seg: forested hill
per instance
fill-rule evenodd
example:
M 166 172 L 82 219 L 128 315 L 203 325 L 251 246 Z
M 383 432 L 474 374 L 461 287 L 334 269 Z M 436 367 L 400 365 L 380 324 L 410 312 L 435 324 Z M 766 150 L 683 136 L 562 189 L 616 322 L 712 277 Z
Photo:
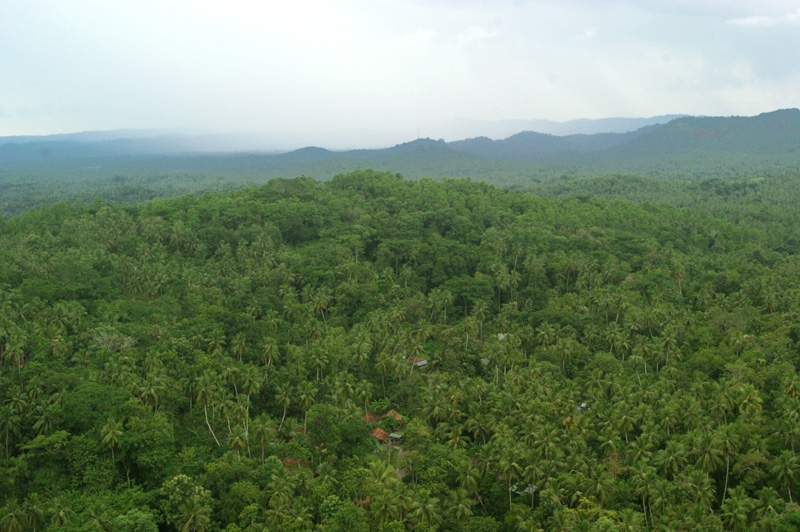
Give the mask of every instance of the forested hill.
M 800 152 L 800 109 L 786 109 L 751 117 L 685 117 L 677 119 L 661 127 L 654 127 L 648 134 L 638 136 L 615 150 L 619 155 L 642 156 L 655 156 L 663 154 L 677 155 L 701 151 L 715 152 L 744 153 L 756 155 L 774 155 Z
M 800 430 L 800 321 L 800 263 L 786 237 L 797 229 L 776 223 L 768 231 L 671 207 L 583 198 L 556 200 L 509 192 L 465 180 L 404 180 L 394 174 L 363 171 L 319 183 L 307 178 L 275 179 L 260 187 L 125 206 L 59 203 L 0 222 L 0 521 L 1 530 L 228 531 L 563 531 L 722 530 L 795 531 L 800 527 Z
M 585 159 L 575 159 L 585 164 L 623 164 L 626 159 L 652 159 L 655 163 L 660 157 L 701 153 L 712 156 L 729 154 L 767 156 L 800 154 L 800 109 L 786 109 L 751 117 L 681 117 L 662 125 L 649 126 L 630 133 L 611 133 L 587 135 L 572 135 L 560 137 L 531 132 L 521 133 L 503 140 L 494 141 L 484 138 L 448 143 L 454 149 L 501 160 L 527 160 L 539 158 L 561 162 L 572 161 L 567 154 L 578 152 L 598 152 L 585 155 Z
M 334 175 L 369 168 L 400 173 L 409 178 L 471 178 L 499 186 L 530 190 L 551 179 L 595 177 L 621 173 L 667 180 L 776 175 L 800 170 L 800 110 L 788 109 L 751 117 L 708 118 L 688 117 L 626 133 L 557 136 L 525 131 L 503 140 L 479 138 L 449 143 L 430 139 L 421 139 L 380 150 L 331 151 L 320 147 L 308 147 L 286 153 L 175 153 L 182 146 L 190 146 L 187 139 L 172 139 L 169 150 L 163 147 L 166 141 L 150 138 L 99 140 L 84 136 L 58 140 L 48 138 L 34 142 L 9 142 L 0 145 L 0 217 L 20 213 L 29 208 L 62 200 L 91 202 L 96 196 L 111 202 L 134 203 L 148 199 L 261 184 L 274 177 L 308 176 L 318 180 L 330 180 Z

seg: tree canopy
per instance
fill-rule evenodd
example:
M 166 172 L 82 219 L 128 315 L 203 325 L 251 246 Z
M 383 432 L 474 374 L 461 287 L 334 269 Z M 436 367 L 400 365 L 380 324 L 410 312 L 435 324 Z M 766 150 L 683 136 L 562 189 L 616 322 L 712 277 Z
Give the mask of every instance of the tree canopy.
M 0 227 L 0 532 L 31 530 L 365 530 L 517 531 L 528 530 L 796 530 L 800 519 L 800 377 L 800 267 L 790 206 L 778 206 L 769 226 L 733 212 L 757 212 L 734 202 L 726 212 L 588 197 L 544 198 L 466 180 L 406 180 L 393 173 L 358 171 L 321 183 L 308 178 L 274 179 L 261 187 L 157 200 L 133 206 L 60 202 L 7 219 Z

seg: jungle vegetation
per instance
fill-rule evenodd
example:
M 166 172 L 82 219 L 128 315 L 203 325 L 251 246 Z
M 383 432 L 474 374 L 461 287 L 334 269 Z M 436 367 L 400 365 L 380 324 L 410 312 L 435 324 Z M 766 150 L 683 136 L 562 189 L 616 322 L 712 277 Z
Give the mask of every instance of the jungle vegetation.
M 626 531 L 667 530 L 794 531 L 800 527 L 800 376 L 800 252 L 795 204 L 753 200 L 753 192 L 791 179 L 717 183 L 704 191 L 716 200 L 684 207 L 646 201 L 638 203 L 583 194 L 551 198 L 505 190 L 471 180 L 405 180 L 397 174 L 365 170 L 338 175 L 323 183 L 307 178 L 273 179 L 262 186 L 121 205 L 104 202 L 59 202 L 0 220 L 0 531 L 321 531 Z

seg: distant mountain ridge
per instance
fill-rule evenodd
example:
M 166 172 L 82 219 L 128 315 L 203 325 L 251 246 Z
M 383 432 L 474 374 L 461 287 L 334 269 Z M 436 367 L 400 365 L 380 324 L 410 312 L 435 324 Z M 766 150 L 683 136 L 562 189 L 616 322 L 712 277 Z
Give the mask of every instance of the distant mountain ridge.
M 118 129 L 120 130 L 89 131 L 43 135 L 0 136 L 0 145 L 9 144 L 76 142 L 90 142 L 148 140 L 154 143 L 161 142 L 165 153 L 185 151 L 198 152 L 292 151 L 282 148 L 289 140 L 280 141 L 275 134 L 245 133 L 235 133 L 201 134 L 179 129 Z M 562 122 L 547 120 L 507 120 L 483 121 L 462 119 L 436 123 L 423 128 L 428 137 L 462 139 L 480 136 L 495 138 L 504 138 L 523 131 L 531 131 L 560 136 L 579 134 L 612 133 L 626 133 L 649 125 L 662 124 L 686 115 L 664 115 L 648 118 L 623 118 L 579 119 Z M 358 131 L 317 132 L 321 139 L 329 139 L 334 135 L 353 137 Z M 370 131 L 371 138 L 384 138 L 389 136 Z M 290 135 L 296 143 L 298 137 Z M 383 146 L 391 146 L 390 141 Z M 319 144 L 327 144 L 322 140 Z
M 640 135 L 615 150 L 615 154 L 624 155 L 674 155 L 700 151 L 727 152 L 758 154 L 775 154 L 784 153 L 800 148 L 800 108 L 779 110 L 750 117 L 684 117 L 652 130 L 646 135 Z
M 631 132 L 557 135 L 528 131 L 519 132 L 501 140 L 479 137 L 451 142 L 426 138 L 398 144 L 388 148 L 335 151 L 316 146 L 282 153 L 247 152 L 241 153 L 207 153 L 195 151 L 192 137 L 172 137 L 109 139 L 94 141 L 78 141 L 71 137 L 30 142 L 10 142 L 0 137 L 0 169 L 36 165 L 52 168 L 68 167 L 75 171 L 88 167 L 103 167 L 105 172 L 190 172 L 212 172 L 229 175 L 240 174 L 261 179 L 277 176 L 289 177 L 302 174 L 326 180 L 336 173 L 365 168 L 396 171 L 411 177 L 488 177 L 499 173 L 520 176 L 532 176 L 564 171 L 587 173 L 621 173 L 712 174 L 716 172 L 756 171 L 760 168 L 800 168 L 800 109 L 784 109 L 749 117 L 680 117 L 662 124 L 651 124 Z
M 293 150 L 269 148 L 285 144 L 272 136 L 252 133 L 192 134 L 176 129 L 121 129 L 106 131 L 91 131 L 46 135 L 24 135 L 0 137 L 0 162 L 35 160 L 40 157 L 68 158 L 153 155 L 157 154 L 286 152 Z M 552 136 L 581 135 L 593 135 L 599 133 L 626 133 L 648 125 L 661 124 L 684 115 L 666 115 L 649 118 L 624 118 L 582 119 L 560 122 L 545 120 L 454 121 L 450 124 L 465 124 L 464 130 L 476 129 L 484 137 L 506 137 L 522 132 L 536 132 Z M 353 152 L 370 151 L 383 148 L 357 148 L 345 150 L 333 150 Z M 439 135 L 446 138 L 452 135 Z
M 494 141 L 486 137 L 481 137 L 448 143 L 448 147 L 457 151 L 461 151 L 495 159 L 516 160 L 520 161 L 536 159 L 543 154 L 553 154 L 561 152 L 591 152 L 604 150 L 625 144 L 632 139 L 660 126 L 647 126 L 633 132 L 625 133 L 615 133 L 579 134 L 563 136 L 558 136 L 530 131 L 521 132 L 502 140 Z
M 464 119 L 441 122 L 430 126 L 431 131 L 430 135 L 437 137 L 450 138 L 486 137 L 494 139 L 503 139 L 520 132 L 529 131 L 559 136 L 578 135 L 590 135 L 600 133 L 628 133 L 647 126 L 664 124 L 687 115 L 673 114 L 642 118 L 626 118 L 616 117 L 597 119 L 578 119 L 561 122 L 549 120 L 502 120 L 490 121 L 468 120 Z

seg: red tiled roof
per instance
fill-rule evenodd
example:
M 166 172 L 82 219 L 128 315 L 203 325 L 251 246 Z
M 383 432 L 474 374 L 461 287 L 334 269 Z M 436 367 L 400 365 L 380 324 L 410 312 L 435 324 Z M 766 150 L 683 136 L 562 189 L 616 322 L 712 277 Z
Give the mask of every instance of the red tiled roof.
M 371 435 L 377 439 L 382 442 L 386 442 L 389 441 L 389 433 L 384 430 L 379 428 L 375 428 L 372 432 Z
M 381 418 L 382 417 L 371 413 L 366 413 L 366 414 L 361 417 L 367 422 L 370 423 L 376 423 L 380 421 Z

